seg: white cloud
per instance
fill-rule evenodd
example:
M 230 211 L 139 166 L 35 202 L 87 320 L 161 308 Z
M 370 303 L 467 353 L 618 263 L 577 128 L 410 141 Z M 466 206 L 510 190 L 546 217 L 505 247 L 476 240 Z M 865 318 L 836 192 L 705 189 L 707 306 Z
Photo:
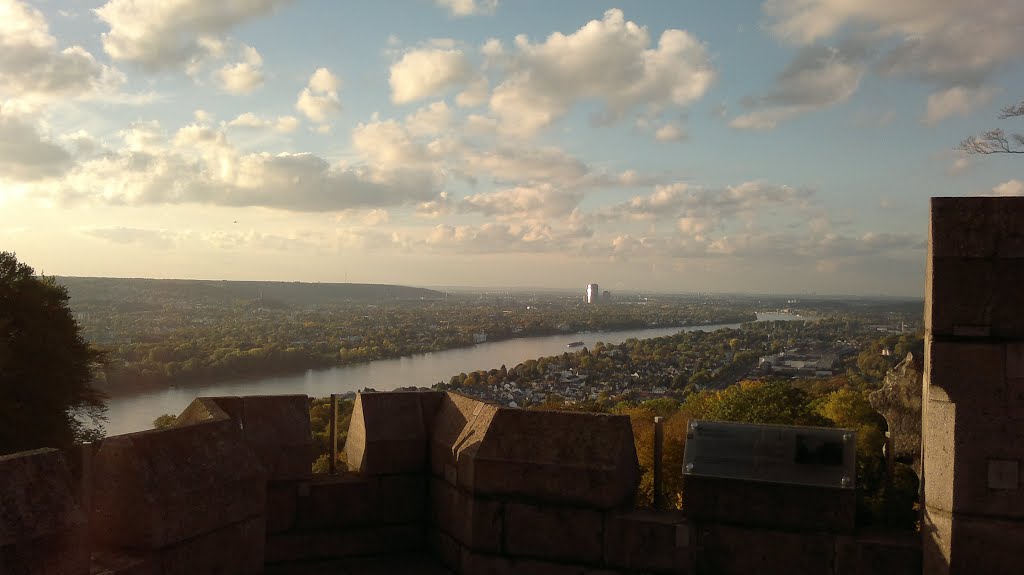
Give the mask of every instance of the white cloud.
M 765 0 L 763 8 L 769 28 L 779 37 L 798 44 L 808 44 L 840 34 L 849 28 L 871 36 L 875 46 L 890 46 L 884 51 L 878 64 L 878 71 L 885 75 L 907 77 L 935 86 L 937 91 L 930 100 L 925 118 L 938 121 L 977 103 L 972 97 L 979 97 L 995 72 L 1012 64 L 1024 55 L 1024 36 L 1020 32 L 1024 24 L 1024 11 L 1017 0 L 990 0 L 981 6 L 973 0 L 905 0 L 898 2 L 887 0 Z M 955 88 L 962 88 L 966 92 L 949 92 Z
M 452 16 L 461 17 L 469 16 L 479 14 L 493 14 L 498 5 L 498 0 L 435 0 L 436 4 L 444 8 L 448 9 Z
M 417 136 L 437 134 L 444 132 L 452 125 L 452 112 L 444 101 L 438 101 L 419 109 L 415 112 L 406 118 L 405 123 L 410 133 Z
M 80 46 L 71 46 L 60 50 L 56 39 L 51 35 L 44 14 L 32 7 L 16 0 L 0 0 L 0 96 L 5 95 L 21 98 L 51 98 L 63 96 L 79 97 L 111 92 L 124 81 L 123 75 L 114 69 L 99 63 L 90 53 Z
M 495 216 L 501 219 L 508 219 L 517 221 L 532 220 L 543 220 L 568 216 L 577 207 L 583 196 L 582 191 L 570 191 L 560 190 L 550 185 L 529 186 L 521 186 L 492 192 L 473 194 L 460 201 L 460 210 L 468 212 L 477 212 L 487 216 Z
M 965 116 L 976 107 L 987 104 L 994 94 L 995 90 L 988 86 L 982 86 L 975 88 L 956 86 L 951 88 L 929 95 L 925 115 L 923 121 L 927 124 L 935 124 L 954 115 Z
M 72 159 L 69 152 L 43 135 L 29 119 L 7 111 L 0 105 L 0 181 L 30 181 L 58 177 L 71 167 Z
M 232 128 L 257 130 L 272 129 L 281 133 L 290 133 L 295 131 L 299 125 L 299 120 L 293 116 L 282 116 L 274 120 L 261 117 L 251 112 L 244 112 L 229 122 L 228 121 L 227 126 Z
M 262 67 L 262 58 L 256 49 L 249 46 L 243 46 L 242 50 L 243 60 L 234 64 L 225 65 L 217 72 L 216 77 L 221 88 L 226 91 L 233 94 L 249 94 L 264 84 L 264 73 Z
M 409 165 L 419 165 L 429 161 L 430 153 L 425 145 L 415 140 L 402 124 L 394 120 L 377 121 L 359 124 L 353 129 L 352 136 L 353 147 L 373 165 L 388 169 Z
M 475 75 L 467 56 L 460 49 L 422 48 L 408 51 L 396 62 L 391 66 L 389 81 L 392 101 L 397 104 L 403 104 L 431 97 L 442 95 L 447 91 L 465 84 Z
M 1024 181 L 1013 179 L 996 186 L 992 189 L 992 195 L 999 196 L 1024 196 Z
M 655 139 L 662 142 L 669 142 L 678 141 L 684 139 L 686 135 L 684 130 L 675 124 L 666 124 L 655 130 Z
M 730 122 L 730 126 L 740 129 L 766 129 L 775 127 L 779 122 L 807 113 L 844 102 L 850 98 L 858 87 L 866 66 L 866 48 L 852 43 L 840 48 L 817 46 L 804 47 L 776 79 L 772 88 L 766 96 L 756 99 L 751 104 L 755 111 L 736 117 Z
M 207 124 L 190 124 L 168 136 L 157 122 L 137 124 L 122 132 L 123 146 L 79 162 L 59 180 L 38 184 L 36 192 L 65 201 L 81 201 L 118 205 L 197 204 L 234 206 L 257 206 L 292 211 L 337 211 L 354 208 L 373 208 L 418 203 L 436 196 L 438 184 L 433 173 L 401 167 L 385 170 L 375 167 L 334 165 L 311 153 L 244 153 L 232 146 L 223 130 Z
M 710 56 L 704 44 L 686 31 L 675 29 L 664 30 L 656 46 L 651 47 L 651 38 L 646 28 L 626 20 L 621 10 L 613 9 L 606 12 L 602 20 L 593 20 L 571 34 L 553 33 L 542 43 L 533 43 L 525 36 L 516 37 L 514 53 L 505 54 L 501 45 L 490 41 L 487 49 L 509 74 L 492 92 L 489 108 L 501 119 L 506 132 L 529 135 L 563 117 L 575 103 L 589 99 L 604 104 L 603 121 L 614 121 L 638 108 L 656 112 L 666 108 L 686 106 L 702 97 L 715 78 Z
M 338 94 L 340 87 L 340 80 L 326 68 L 319 68 L 312 75 L 307 85 L 299 95 L 295 108 L 314 122 L 323 123 L 327 122 L 331 116 L 335 115 L 341 111 L 341 106 Z
M 110 0 L 94 12 L 109 27 L 109 31 L 102 34 L 103 49 L 115 60 L 134 62 L 149 70 L 158 70 L 179 67 L 214 54 L 222 36 L 241 23 L 270 14 L 275 8 L 287 4 L 291 0 L 235 0 L 216 2 L 205 0 Z

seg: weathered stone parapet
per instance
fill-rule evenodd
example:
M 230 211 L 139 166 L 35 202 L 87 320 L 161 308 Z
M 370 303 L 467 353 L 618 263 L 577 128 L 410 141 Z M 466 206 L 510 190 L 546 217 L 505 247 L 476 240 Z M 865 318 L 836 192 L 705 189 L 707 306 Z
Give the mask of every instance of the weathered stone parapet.
M 605 517 L 604 536 L 604 557 L 606 565 L 619 569 L 649 573 L 681 574 L 693 572 L 693 546 L 691 540 L 693 533 L 690 523 L 681 511 L 630 510 L 622 512 L 611 512 Z
M 856 509 L 856 490 L 796 485 L 685 475 L 683 488 L 684 508 L 689 519 L 701 523 L 717 523 L 795 531 L 834 533 L 852 533 L 855 527 Z
M 90 558 L 87 517 L 76 501 L 71 477 L 63 453 L 52 448 L 0 456 L 0 479 L 3 483 L 0 493 L 0 573 L 26 575 L 84 575 L 89 572 Z
M 500 407 L 450 393 L 442 403 L 431 439 L 431 468 L 433 473 L 471 493 L 515 500 L 547 501 L 562 505 L 589 506 L 599 509 L 610 509 L 631 504 L 639 478 L 639 470 L 629 417 L 566 412 L 532 411 Z
M 166 428 L 111 437 L 104 441 L 94 460 L 93 508 L 91 518 L 93 541 L 97 551 L 127 551 L 144 559 L 146 564 L 160 574 L 207 572 L 261 573 L 265 523 L 266 476 L 262 465 L 244 440 L 236 424 L 214 405 L 206 403 L 192 411 L 193 416 L 203 410 L 210 417 L 197 423 L 185 423 Z
M 256 454 L 267 473 L 267 480 L 274 481 L 309 479 L 312 475 L 313 449 L 309 411 L 310 401 L 306 395 L 277 395 L 273 396 L 220 397 L 210 398 L 239 425 L 245 440 Z
M 345 447 L 346 456 L 350 471 L 371 475 L 411 473 L 423 473 L 428 467 L 428 439 L 435 414 L 444 395 L 440 392 L 384 392 L 380 393 L 360 393 L 356 397 Z

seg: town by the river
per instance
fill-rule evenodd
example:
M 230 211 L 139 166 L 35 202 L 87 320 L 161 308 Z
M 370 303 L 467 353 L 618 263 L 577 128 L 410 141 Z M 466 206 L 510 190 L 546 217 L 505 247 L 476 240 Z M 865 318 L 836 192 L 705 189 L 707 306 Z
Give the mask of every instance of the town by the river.
M 370 388 L 381 391 L 410 386 L 428 387 L 457 373 L 490 368 L 503 364 L 513 366 L 526 360 L 564 353 L 569 342 L 582 341 L 585 346 L 592 346 L 598 342 L 614 344 L 633 338 L 640 339 L 660 337 L 686 331 L 736 328 L 740 324 L 717 324 L 711 325 L 573 334 L 513 339 L 430 353 L 319 370 L 309 370 L 301 374 L 222 382 L 208 385 L 170 388 L 111 398 L 108 403 L 107 433 L 113 435 L 148 429 L 157 416 L 167 413 L 178 414 L 197 396 L 219 396 L 301 394 L 318 397 Z M 757 314 L 758 321 L 805 319 L 791 314 L 771 312 Z

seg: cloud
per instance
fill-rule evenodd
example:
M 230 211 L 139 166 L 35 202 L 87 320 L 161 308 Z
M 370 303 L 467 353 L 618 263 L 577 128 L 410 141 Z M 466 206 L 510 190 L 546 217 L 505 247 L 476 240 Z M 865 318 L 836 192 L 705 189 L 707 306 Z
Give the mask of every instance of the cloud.
M 975 108 L 988 103 L 996 91 L 991 86 L 982 86 L 975 88 L 971 88 L 960 86 L 956 86 L 946 90 L 934 93 L 928 96 L 926 111 L 923 120 L 926 124 L 933 125 L 953 115 L 965 116 Z
M 991 192 L 991 195 L 1000 196 L 1024 196 L 1024 181 L 1012 179 L 994 187 Z
M 0 0 L 0 96 L 5 94 L 20 98 L 52 98 L 64 96 L 79 97 L 111 92 L 124 82 L 124 76 L 115 69 L 101 64 L 88 51 L 77 45 L 59 49 L 56 38 L 50 34 L 47 22 L 43 14 L 34 8 L 16 0 Z
M 719 227 L 724 220 L 743 216 L 764 215 L 777 210 L 785 210 L 794 215 L 808 207 L 814 196 L 813 190 L 750 180 L 738 185 L 720 188 L 697 186 L 681 183 L 657 186 L 652 194 L 635 197 L 604 212 L 604 217 L 615 218 L 627 217 L 644 220 L 687 218 L 708 220 L 712 227 Z
M 102 34 L 103 48 L 115 60 L 135 63 L 150 71 L 155 71 L 180 67 L 213 54 L 225 34 L 239 24 L 270 14 L 273 10 L 290 2 L 290 0 L 232 0 L 224 2 L 211 2 L 207 0 L 180 0 L 173 2 L 162 0 L 110 0 L 95 10 L 97 17 L 109 26 L 109 31 Z
M 314 122 L 323 123 L 327 122 L 329 118 L 342 110 L 338 94 L 340 86 L 340 80 L 326 68 L 318 68 L 311 77 L 307 85 L 299 95 L 295 108 Z
M 78 163 L 59 180 L 37 186 L 36 192 L 67 202 L 81 201 L 114 205 L 196 204 L 230 206 L 256 206 L 291 211 L 337 211 L 354 208 L 374 208 L 418 203 L 436 196 L 438 181 L 432 172 L 401 167 L 385 171 L 379 167 L 334 165 L 311 153 L 244 153 L 233 147 L 222 129 L 203 123 L 190 124 L 168 136 L 155 121 L 135 125 L 122 132 L 123 146 Z
M 616 121 L 636 108 L 657 112 L 667 108 L 685 106 L 701 98 L 713 82 L 715 75 L 710 56 L 704 44 L 684 30 L 665 29 L 655 46 L 651 47 L 651 38 L 646 28 L 626 20 L 621 9 L 607 10 L 601 20 L 593 20 L 571 34 L 553 33 L 542 43 L 533 43 L 523 35 L 515 38 L 514 52 L 506 53 L 500 43 L 491 40 L 485 47 L 495 63 L 507 72 L 507 76 L 494 90 L 490 99 L 490 109 L 499 118 L 506 132 L 527 136 L 563 117 L 576 102 L 591 100 L 603 103 L 602 121 Z
M 498 0 L 435 0 L 436 4 L 441 7 L 446 8 L 452 16 L 458 17 L 462 17 L 480 14 L 493 14 L 499 4 Z
M 583 192 L 559 190 L 550 185 L 541 185 L 532 187 L 522 186 L 490 192 L 474 194 L 463 198 L 459 205 L 461 212 L 474 212 L 503 219 L 510 219 L 519 221 L 532 220 L 543 220 L 568 216 L 578 205 L 583 197 Z
M 676 124 L 666 124 L 655 130 L 655 140 L 663 142 L 672 142 L 681 140 L 686 137 L 685 131 Z
M 438 101 L 419 109 L 405 119 L 405 124 L 410 133 L 414 135 L 430 135 L 442 133 L 451 127 L 453 119 L 451 110 L 444 101 Z
M 570 185 L 578 182 L 590 172 L 590 168 L 579 159 L 555 147 L 518 146 L 513 144 L 504 144 L 491 149 L 468 149 L 463 151 L 463 169 L 471 174 L 485 174 L 495 181 L 508 183 L 515 182 L 539 182 L 556 183 L 563 186 Z
M 28 119 L 7 111 L 0 105 L 0 181 L 31 181 L 57 177 L 67 171 L 72 166 L 72 159 L 69 152 L 43 135 Z
M 779 122 L 804 114 L 844 102 L 855 92 L 866 67 L 867 53 L 863 46 L 849 43 L 840 48 L 817 46 L 804 47 L 777 78 L 767 95 L 753 100 L 751 104 L 755 111 L 736 117 L 730 122 L 730 126 L 740 129 L 766 129 L 775 127 Z
M 99 228 L 89 228 L 81 229 L 80 232 L 86 235 L 113 243 L 127 245 L 137 245 L 151 249 L 169 249 L 177 243 L 181 236 L 179 232 L 164 230 L 143 229 L 128 227 L 103 227 Z
M 243 60 L 234 64 L 225 65 L 216 74 L 216 78 L 221 89 L 233 94 L 248 94 L 261 87 L 264 82 L 264 73 L 262 67 L 262 58 L 256 49 L 249 46 L 242 46 Z
M 937 121 L 966 106 L 975 106 L 987 96 L 983 89 L 996 71 L 1009 67 L 1024 54 L 1024 36 L 1019 33 L 1024 24 L 1024 13 L 1017 0 L 992 0 L 980 6 L 973 0 L 908 0 L 897 2 L 886 0 L 766 0 L 762 7 L 769 29 L 777 36 L 792 43 L 804 45 L 841 34 L 850 29 L 873 38 L 874 45 L 889 46 L 877 64 L 878 73 L 888 76 L 907 77 L 936 87 L 935 100 L 930 99 L 926 119 Z M 949 92 L 959 86 L 964 92 Z
M 227 127 L 242 129 L 260 130 L 267 129 L 272 129 L 280 133 L 290 133 L 295 131 L 299 125 L 299 120 L 293 116 L 282 116 L 274 120 L 263 118 L 251 112 L 246 112 L 241 114 L 234 119 L 227 123 Z
M 389 81 L 392 101 L 397 104 L 404 104 L 430 97 L 438 96 L 465 84 L 474 77 L 474 72 L 468 58 L 461 49 L 422 48 L 408 51 L 396 62 L 391 66 Z

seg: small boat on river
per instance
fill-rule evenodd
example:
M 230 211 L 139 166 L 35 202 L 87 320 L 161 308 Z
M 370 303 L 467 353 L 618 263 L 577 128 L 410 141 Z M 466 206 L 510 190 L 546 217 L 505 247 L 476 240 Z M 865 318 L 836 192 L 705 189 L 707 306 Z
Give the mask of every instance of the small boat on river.
M 585 344 L 581 341 L 576 341 L 568 344 L 567 345 L 568 348 L 573 348 L 582 346 Z

